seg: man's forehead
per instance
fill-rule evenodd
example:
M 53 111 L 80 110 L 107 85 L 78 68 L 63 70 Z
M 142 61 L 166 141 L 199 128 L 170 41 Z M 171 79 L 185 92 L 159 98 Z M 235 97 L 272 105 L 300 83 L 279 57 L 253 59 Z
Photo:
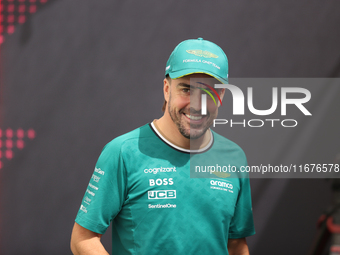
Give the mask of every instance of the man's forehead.
M 201 73 L 195 73 L 193 74 L 187 75 L 173 80 L 177 82 L 177 84 L 181 84 L 180 83 L 193 85 L 201 87 L 202 85 L 203 87 L 205 83 L 206 84 L 210 86 L 214 86 L 214 84 L 220 84 L 222 83 L 215 78 L 209 75 Z
M 212 78 L 208 79 L 192 79 L 185 81 L 180 81 L 177 83 L 177 87 L 189 87 L 194 88 L 198 87 L 203 88 L 208 87 L 214 87 L 215 84 L 219 84 L 221 83 L 217 80 Z
M 179 89 L 185 88 L 196 89 L 207 89 L 208 91 L 210 90 L 214 90 L 218 91 L 221 89 L 214 89 L 214 85 L 210 85 L 205 83 L 201 83 L 197 82 L 199 83 L 193 83 L 189 84 L 185 83 L 178 83 L 176 87 Z

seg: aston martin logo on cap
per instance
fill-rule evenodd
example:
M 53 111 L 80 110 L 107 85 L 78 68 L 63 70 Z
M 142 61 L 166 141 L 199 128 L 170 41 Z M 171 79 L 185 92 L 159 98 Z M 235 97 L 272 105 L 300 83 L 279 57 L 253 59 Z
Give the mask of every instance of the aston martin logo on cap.
M 195 55 L 200 57 L 209 58 L 218 58 L 218 56 L 208 51 L 196 50 L 186 50 L 187 53 Z

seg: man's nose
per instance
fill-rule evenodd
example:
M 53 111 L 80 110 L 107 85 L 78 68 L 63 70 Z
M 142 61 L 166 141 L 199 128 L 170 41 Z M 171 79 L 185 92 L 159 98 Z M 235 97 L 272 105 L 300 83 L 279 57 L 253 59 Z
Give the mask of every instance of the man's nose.
M 193 93 L 191 93 L 190 98 L 190 107 L 194 109 L 196 111 L 200 111 L 201 109 L 201 101 L 202 91 L 199 89 L 195 89 Z

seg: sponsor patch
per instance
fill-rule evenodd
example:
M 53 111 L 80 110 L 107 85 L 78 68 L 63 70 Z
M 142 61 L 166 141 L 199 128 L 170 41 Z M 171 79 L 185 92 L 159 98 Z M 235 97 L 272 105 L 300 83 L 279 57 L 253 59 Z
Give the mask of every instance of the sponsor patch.
M 187 53 L 192 54 L 196 56 L 207 58 L 218 58 L 218 56 L 208 51 L 196 50 L 186 50 Z
M 156 190 L 152 191 L 148 191 L 148 199 L 175 199 L 176 197 L 176 190 Z

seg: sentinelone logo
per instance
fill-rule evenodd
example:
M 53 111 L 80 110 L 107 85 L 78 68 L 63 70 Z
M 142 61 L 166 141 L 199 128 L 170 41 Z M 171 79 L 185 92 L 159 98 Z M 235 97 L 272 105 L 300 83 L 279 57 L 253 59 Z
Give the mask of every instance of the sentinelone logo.
M 304 88 L 292 87 L 281 87 L 281 116 L 287 116 L 287 105 L 291 104 L 296 106 L 304 115 L 308 116 L 312 115 L 303 104 L 307 103 L 311 99 L 311 95 L 310 91 Z M 298 124 L 297 120 L 293 119 L 256 119 L 244 120 L 241 122 L 233 122 L 233 120 L 228 121 L 227 119 L 214 119 L 213 126 L 230 123 L 231 127 L 238 125 L 253 127 L 260 127 L 264 126 L 266 122 L 270 123 L 271 127 L 273 127 L 279 122 L 282 127 L 296 127 Z M 215 84 L 214 87 L 227 89 L 231 92 L 233 100 L 233 115 L 244 115 L 245 113 L 244 107 L 245 103 L 245 97 L 241 89 L 234 85 L 228 84 Z M 262 110 L 255 109 L 253 102 L 253 87 L 247 87 L 248 97 L 247 104 L 249 111 L 254 114 L 260 116 L 264 116 L 269 115 L 275 112 L 278 106 L 278 87 L 272 87 L 272 104 L 270 109 Z M 201 115 L 207 115 L 207 98 L 206 94 L 201 94 Z M 295 99 L 287 98 L 288 93 L 303 94 L 305 97 Z M 215 89 L 205 83 L 197 82 L 208 87 L 216 94 L 222 106 L 221 100 Z M 215 105 L 217 105 L 216 101 L 210 92 L 200 87 L 214 100 Z

